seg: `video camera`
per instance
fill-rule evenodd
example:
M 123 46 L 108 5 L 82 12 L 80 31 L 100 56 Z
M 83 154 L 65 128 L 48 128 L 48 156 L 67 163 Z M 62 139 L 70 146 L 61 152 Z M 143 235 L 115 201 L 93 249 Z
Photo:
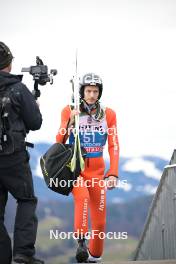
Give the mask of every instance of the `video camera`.
M 51 69 L 49 75 L 48 72 L 48 66 L 44 65 L 43 61 L 37 56 L 36 57 L 36 66 L 31 66 L 27 68 L 22 68 L 21 72 L 28 72 L 33 76 L 33 80 L 35 81 L 34 85 L 34 89 L 32 92 L 36 100 L 39 96 L 40 98 L 40 90 L 38 89 L 38 85 L 42 85 L 42 86 L 46 85 L 47 82 L 50 82 L 50 84 L 53 84 L 53 75 L 54 77 L 57 73 L 57 70 L 55 69 Z

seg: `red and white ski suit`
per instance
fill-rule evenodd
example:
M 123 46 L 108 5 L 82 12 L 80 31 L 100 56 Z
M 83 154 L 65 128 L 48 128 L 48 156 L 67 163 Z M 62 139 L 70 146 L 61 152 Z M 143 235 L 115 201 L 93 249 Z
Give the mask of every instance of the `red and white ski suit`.
M 102 255 L 104 242 L 103 233 L 105 234 L 106 214 L 106 190 L 102 180 L 111 175 L 118 176 L 119 146 L 116 128 L 116 114 L 111 108 L 104 108 L 105 113 L 104 117 L 100 122 L 93 119 L 87 114 L 81 112 L 79 125 L 81 133 L 80 134 L 80 138 L 81 146 L 85 147 L 88 153 L 88 154 L 85 160 L 85 168 L 79 178 L 82 178 L 85 183 L 86 181 L 86 186 L 80 184 L 73 188 L 72 192 L 74 199 L 75 210 L 74 219 L 74 231 L 85 235 L 88 231 L 88 210 L 90 207 L 90 214 L 92 238 L 90 238 L 88 247 L 91 255 L 95 257 L 99 257 Z M 64 143 L 68 137 L 68 135 L 64 137 L 63 131 L 67 128 L 71 112 L 70 106 L 66 106 L 62 111 L 61 116 L 61 125 L 55 141 Z M 110 170 L 105 174 L 105 163 L 103 157 L 103 149 L 106 142 L 108 138 L 108 148 L 110 159 Z M 70 143 L 74 143 L 73 134 L 69 136 Z

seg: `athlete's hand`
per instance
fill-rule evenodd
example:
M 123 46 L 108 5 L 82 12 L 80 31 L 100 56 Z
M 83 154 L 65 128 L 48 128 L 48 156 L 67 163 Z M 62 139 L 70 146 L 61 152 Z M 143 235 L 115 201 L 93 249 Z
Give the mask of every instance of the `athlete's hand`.
M 117 187 L 118 185 L 118 178 L 112 175 L 111 175 L 105 179 L 106 181 L 106 186 L 108 190 L 111 190 Z
M 79 115 L 80 111 L 76 110 L 72 110 L 70 116 L 69 126 L 73 125 L 75 120 L 75 116 L 78 115 Z

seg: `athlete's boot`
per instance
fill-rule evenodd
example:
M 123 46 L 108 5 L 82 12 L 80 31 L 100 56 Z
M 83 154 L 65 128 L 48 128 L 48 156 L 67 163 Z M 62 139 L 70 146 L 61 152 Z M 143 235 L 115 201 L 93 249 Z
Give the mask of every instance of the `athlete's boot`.
M 89 251 L 88 250 L 89 256 L 87 260 L 87 263 L 100 263 L 102 259 L 101 257 L 95 257 L 91 255 Z
M 85 238 L 81 238 L 83 239 L 78 239 L 78 247 L 76 253 L 76 259 L 78 263 L 85 263 L 87 260 L 89 256 L 87 248 L 85 241 Z

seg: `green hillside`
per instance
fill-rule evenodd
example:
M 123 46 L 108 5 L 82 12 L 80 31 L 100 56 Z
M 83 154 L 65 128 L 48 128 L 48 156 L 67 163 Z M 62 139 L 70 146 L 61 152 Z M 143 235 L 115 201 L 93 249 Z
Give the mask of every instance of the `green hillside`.
M 73 232 L 74 210 L 74 206 L 72 202 L 53 201 L 49 200 L 45 202 L 39 202 L 37 212 L 39 221 L 37 239 L 36 245 L 37 249 L 37 255 L 46 261 L 46 264 L 54 264 L 75 263 L 75 252 L 77 247 L 77 243 L 73 238 L 69 239 L 62 239 L 53 237 L 50 240 L 50 231 L 53 231 L 56 235 L 56 231 L 61 232 Z M 108 204 L 107 209 L 107 219 L 106 232 L 114 232 L 118 234 L 120 232 L 128 232 L 128 239 L 114 239 L 112 240 L 106 239 L 103 260 L 108 261 L 127 260 L 135 249 L 139 238 L 139 234 L 141 234 L 152 198 L 151 196 L 134 200 L 129 203 L 121 204 Z M 10 233 L 12 234 L 15 214 L 15 209 L 16 205 L 14 200 L 10 199 L 6 214 L 6 224 Z
M 74 256 L 77 245 L 76 241 L 73 239 L 50 239 L 50 230 L 59 230 L 62 226 L 62 220 L 51 216 L 50 218 L 49 216 L 44 219 L 40 221 L 39 225 L 37 243 L 36 245 L 38 254 L 45 259 L 47 264 L 57 264 L 57 263 L 61 264 L 75 262 Z M 110 240 L 106 239 L 105 244 L 105 249 L 103 257 L 104 261 L 127 260 L 135 249 L 137 244 L 137 239 L 135 238 L 129 237 L 125 240 L 121 239 L 116 239 Z

